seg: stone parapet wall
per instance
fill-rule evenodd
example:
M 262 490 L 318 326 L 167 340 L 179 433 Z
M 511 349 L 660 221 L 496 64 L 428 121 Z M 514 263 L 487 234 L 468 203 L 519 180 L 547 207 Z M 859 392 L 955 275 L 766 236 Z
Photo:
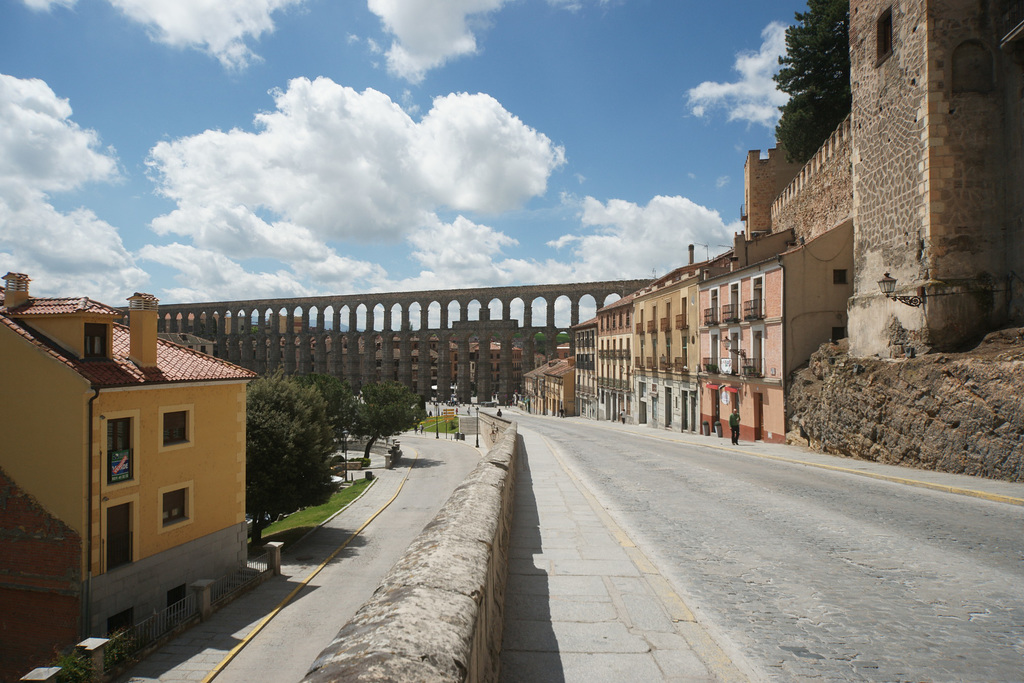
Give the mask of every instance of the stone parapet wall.
M 965 354 L 933 354 L 896 361 L 849 357 L 845 343 L 824 345 L 813 355 L 807 368 L 793 374 L 788 395 L 790 441 L 805 444 L 827 453 L 906 466 L 1013 481 L 1024 481 L 1024 328 L 1013 328 L 990 334 L 978 348 Z
M 773 233 L 792 229 L 795 236 L 810 240 L 836 226 L 851 214 L 853 203 L 851 120 L 847 117 L 805 165 L 785 189 L 780 193 L 771 206 L 771 224 Z
M 416 681 L 422 683 L 446 681 L 494 681 L 498 680 L 509 547 L 514 498 L 514 476 L 518 437 L 516 423 L 507 423 L 495 446 L 454 492 L 448 501 L 382 581 L 372 598 L 363 605 L 312 665 L 304 682 Z M 487 424 L 504 422 L 486 415 Z

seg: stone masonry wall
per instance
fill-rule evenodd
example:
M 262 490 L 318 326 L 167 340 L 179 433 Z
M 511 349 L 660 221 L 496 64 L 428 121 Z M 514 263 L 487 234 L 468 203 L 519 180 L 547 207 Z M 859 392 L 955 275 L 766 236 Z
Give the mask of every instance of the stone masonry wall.
M 811 358 L 808 367 L 794 373 L 787 399 L 790 413 L 790 441 L 839 455 L 913 467 L 1015 481 L 1024 481 L 1024 327 L 992 333 L 972 352 L 961 354 L 933 354 L 897 361 L 849 357 L 845 343 L 822 346 Z
M 810 240 L 836 226 L 850 215 L 853 202 L 850 119 L 847 118 L 822 146 L 772 205 L 772 231 L 777 232 L 793 229 L 795 237 Z
M 514 475 L 518 438 L 516 422 L 507 425 L 497 443 L 477 468 L 473 470 L 382 581 L 372 598 L 363 605 L 312 665 L 304 682 L 416 681 L 420 683 L 498 681 L 508 558 L 514 498 Z

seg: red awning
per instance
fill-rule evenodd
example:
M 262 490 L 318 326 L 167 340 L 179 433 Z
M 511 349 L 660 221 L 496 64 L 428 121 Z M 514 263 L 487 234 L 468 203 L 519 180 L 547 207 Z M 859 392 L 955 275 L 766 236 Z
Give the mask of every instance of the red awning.
M 705 387 L 710 390 L 718 390 L 720 387 L 720 385 L 714 384 L 709 384 L 705 385 Z
M 727 392 L 738 393 L 738 389 L 734 387 L 729 386 L 725 386 L 721 388 Z

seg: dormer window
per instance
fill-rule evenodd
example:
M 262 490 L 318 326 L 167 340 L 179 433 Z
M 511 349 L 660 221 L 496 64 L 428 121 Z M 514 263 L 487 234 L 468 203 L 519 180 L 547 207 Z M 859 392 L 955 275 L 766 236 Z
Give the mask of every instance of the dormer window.
M 89 358 L 103 358 L 107 357 L 107 336 L 108 326 L 103 324 L 95 323 L 85 323 L 84 328 L 84 357 Z

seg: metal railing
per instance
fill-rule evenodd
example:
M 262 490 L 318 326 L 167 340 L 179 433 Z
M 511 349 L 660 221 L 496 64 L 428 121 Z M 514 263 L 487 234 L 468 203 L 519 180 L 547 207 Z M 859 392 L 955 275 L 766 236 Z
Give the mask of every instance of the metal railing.
M 648 333 L 652 333 L 656 331 L 656 324 L 654 320 L 649 320 L 651 321 L 647 321 L 646 328 L 646 329 Z
M 665 332 L 670 331 L 670 319 L 667 317 L 662 317 L 659 322 L 660 331 Z
M 231 596 L 236 591 L 240 590 L 260 577 L 269 567 L 268 554 L 265 553 L 257 557 L 249 559 L 245 565 L 239 567 L 232 573 L 218 579 L 211 585 L 211 604 L 215 605 Z
M 198 616 L 195 593 L 191 593 L 181 600 L 131 627 L 132 640 L 138 649 L 143 648 L 193 617 Z
M 719 323 L 718 310 L 717 308 L 708 308 L 703 310 L 703 321 L 704 325 L 716 325 Z
M 706 357 L 702 359 L 702 366 L 705 371 L 711 373 L 719 373 L 719 360 L 716 358 L 710 358 Z
M 763 359 L 759 358 L 745 358 L 741 360 L 740 366 L 742 375 L 748 377 L 763 377 Z
M 721 306 L 721 320 L 725 323 L 732 323 L 739 322 L 739 304 L 726 304 Z
M 676 314 L 675 319 L 675 329 L 680 330 L 688 328 L 685 314 Z
M 744 320 L 753 320 L 762 319 L 764 316 L 764 303 L 762 299 L 758 298 L 744 302 L 743 307 L 743 312 Z

